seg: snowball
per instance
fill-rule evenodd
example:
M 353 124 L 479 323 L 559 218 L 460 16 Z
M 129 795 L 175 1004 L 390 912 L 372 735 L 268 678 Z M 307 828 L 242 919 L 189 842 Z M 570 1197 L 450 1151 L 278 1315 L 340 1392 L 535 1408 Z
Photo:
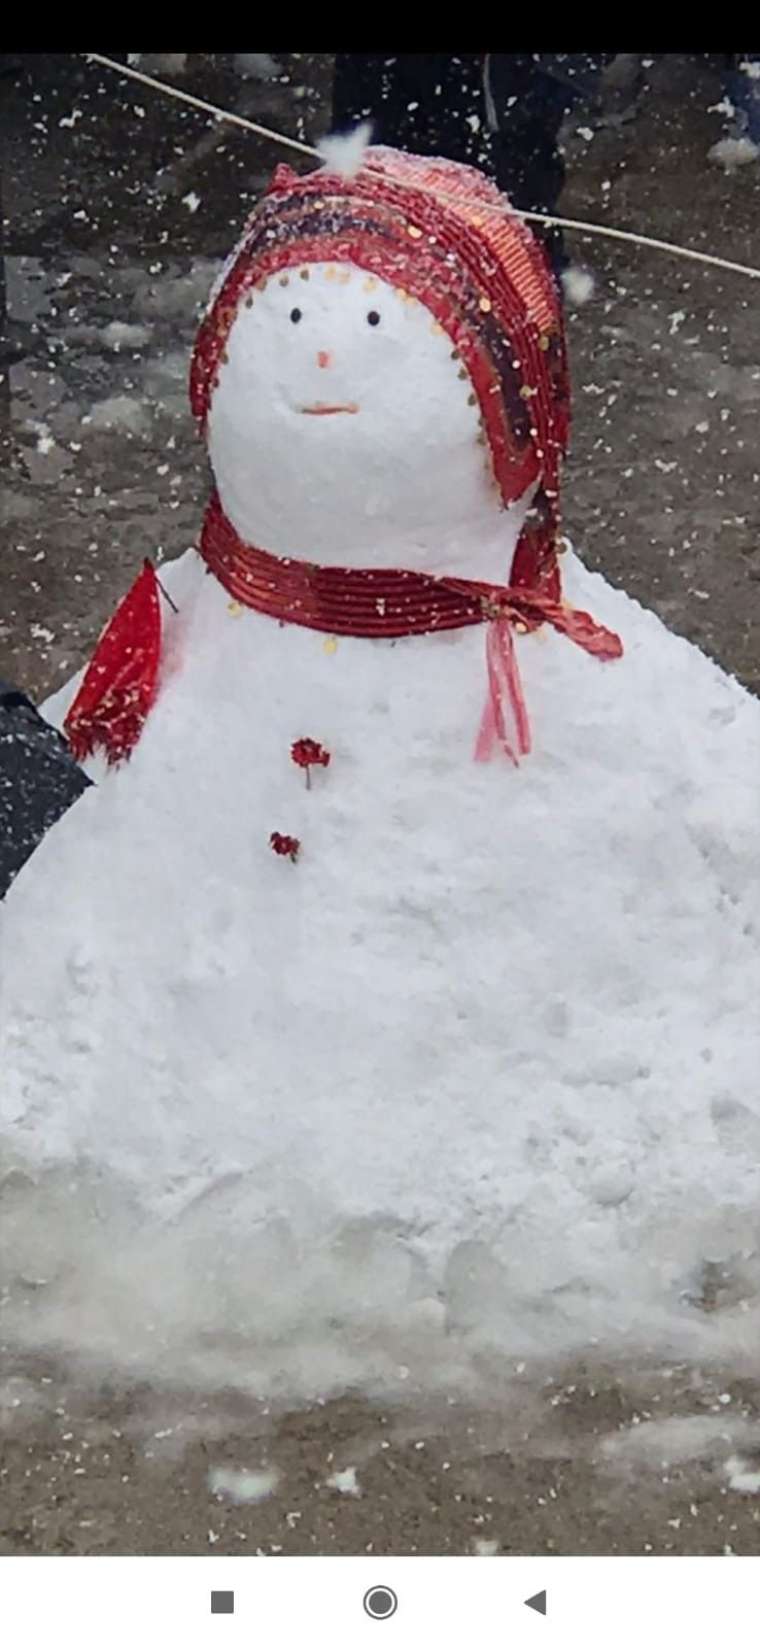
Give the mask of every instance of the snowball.
M 595 287 L 594 279 L 591 273 L 576 265 L 571 265 L 562 272 L 562 282 L 567 302 L 573 306 L 582 306 L 592 298 Z
M 238 1470 L 226 1467 L 217 1467 L 210 1470 L 208 1480 L 210 1492 L 224 1496 L 237 1504 L 256 1503 L 268 1498 L 274 1491 L 280 1478 L 274 1469 L 253 1471 L 244 1469 Z
M 754 161 L 758 157 L 759 149 L 748 137 L 743 136 L 738 138 L 728 137 L 722 139 L 712 146 L 708 153 L 708 159 L 713 163 L 722 165 L 726 172 L 731 172 Z
M 725 1469 L 729 1479 L 729 1487 L 735 1491 L 746 1494 L 760 1494 L 760 1470 L 752 1470 L 748 1468 L 747 1462 L 736 1456 L 732 1456 L 726 1461 Z
M 318 151 L 328 170 L 346 178 L 354 177 L 361 168 L 371 135 L 371 122 L 363 122 L 349 133 L 332 135 L 322 139 L 318 145 Z
M 361 1490 L 357 1478 L 357 1472 L 355 1467 L 349 1466 L 343 1470 L 334 1472 L 327 1480 L 327 1486 L 332 1487 L 342 1494 L 353 1497 L 361 1497 Z

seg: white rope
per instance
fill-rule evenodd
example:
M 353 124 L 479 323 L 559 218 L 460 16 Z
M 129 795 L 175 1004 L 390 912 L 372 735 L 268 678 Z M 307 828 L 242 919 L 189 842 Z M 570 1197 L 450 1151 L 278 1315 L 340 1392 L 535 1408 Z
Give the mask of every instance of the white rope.
M 232 112 L 218 107 L 109 57 L 93 53 L 84 53 L 85 58 L 89 61 L 114 70 L 123 75 L 216 118 L 236 125 L 279 144 L 284 145 L 313 158 L 319 158 L 318 151 L 312 147 Z
M 760 268 L 740 263 L 694 249 L 636 233 L 580 220 L 525 211 L 520 214 L 525 219 L 579 231 L 585 234 L 604 236 L 665 252 L 675 256 L 693 260 L 728 271 L 745 275 L 751 278 L 760 278 Z
M 596 235 L 655 250 L 754 279 L 760 279 L 760 268 L 744 264 L 674 243 L 605 225 L 532 211 L 517 214 L 528 221 L 570 229 L 586 235 Z M 228 122 L 275 143 L 318 160 L 322 158 L 318 149 L 258 123 L 212 104 L 109 57 L 94 53 L 83 53 L 87 60 L 101 65 L 214 117 Z M 445 192 L 415 183 L 415 188 L 443 201 L 449 198 Z M 487 205 L 479 201 L 478 209 L 505 216 L 511 208 Z M 374 170 L 368 161 L 365 170 Z

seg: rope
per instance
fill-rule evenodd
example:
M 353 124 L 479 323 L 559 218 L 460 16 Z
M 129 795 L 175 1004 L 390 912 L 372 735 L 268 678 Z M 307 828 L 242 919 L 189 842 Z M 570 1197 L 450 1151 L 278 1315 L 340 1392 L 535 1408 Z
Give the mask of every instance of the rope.
M 760 278 L 760 268 L 725 259 L 719 256 L 644 235 L 611 227 L 563 217 L 525 211 L 520 214 L 525 219 L 580 231 L 585 234 L 598 235 L 664 252 L 752 278 Z
M 231 111 L 223 109 L 104 55 L 84 52 L 84 57 L 89 61 L 99 64 L 160 92 L 167 96 L 220 119 L 314 158 L 319 158 L 318 150 L 297 140 L 238 115 Z
M 516 214 L 528 221 L 574 230 L 585 235 L 604 237 L 662 252 L 753 279 L 760 279 L 760 268 L 741 263 L 674 243 L 601 224 L 532 211 L 525 211 Z M 84 52 L 85 58 L 211 116 L 228 122 L 277 144 L 318 160 L 322 159 L 319 149 L 215 105 L 104 55 Z M 445 192 L 425 186 L 415 185 L 417 189 L 445 202 L 449 198 Z M 482 205 L 479 201 L 479 209 L 506 216 L 512 208 Z M 373 171 L 372 162 L 367 162 L 365 170 Z

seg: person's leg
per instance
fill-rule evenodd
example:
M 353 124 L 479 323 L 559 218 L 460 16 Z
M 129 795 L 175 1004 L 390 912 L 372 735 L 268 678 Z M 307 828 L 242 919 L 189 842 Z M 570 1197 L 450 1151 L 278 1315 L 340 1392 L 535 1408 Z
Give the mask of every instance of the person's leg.
M 488 67 L 490 93 L 497 127 L 493 140 L 496 181 L 517 210 L 550 213 L 556 210 L 565 179 L 565 163 L 558 144 L 560 128 L 566 111 L 572 101 L 572 94 L 543 70 L 533 54 L 491 54 Z M 533 228 L 544 242 L 555 272 L 560 273 L 567 261 L 561 229 L 533 224 Z
M 645 76 L 641 53 L 617 53 L 604 67 L 597 94 L 594 100 L 595 107 L 590 123 L 593 128 L 620 127 L 636 117 L 645 87 Z
M 736 112 L 736 135 L 745 137 L 753 144 L 760 147 L 760 56 L 751 54 L 734 54 L 727 79 L 728 94 Z
M 373 141 L 423 154 L 439 155 L 481 167 L 491 175 L 518 210 L 554 211 L 565 180 L 564 162 L 558 148 L 558 136 L 565 110 L 573 102 L 573 92 L 541 69 L 534 54 L 466 54 L 418 53 L 390 55 L 378 54 L 338 54 L 336 58 L 332 123 L 340 131 L 368 118 L 373 122 Z M 566 263 L 562 231 L 534 225 L 558 274 Z M 487 103 L 494 109 L 496 131 L 487 131 Z M 486 56 L 488 60 L 488 99 L 486 91 Z
M 333 102 L 333 125 L 338 132 L 369 118 L 373 127 L 372 141 L 425 155 L 442 156 L 470 164 L 489 165 L 490 143 L 486 127 L 482 68 L 483 54 L 432 53 L 395 54 L 336 54 Z

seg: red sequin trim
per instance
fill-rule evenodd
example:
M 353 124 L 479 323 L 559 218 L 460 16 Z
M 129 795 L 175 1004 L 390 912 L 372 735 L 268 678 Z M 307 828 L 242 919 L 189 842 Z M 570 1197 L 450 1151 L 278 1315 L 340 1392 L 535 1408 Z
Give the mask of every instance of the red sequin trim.
M 216 494 L 208 505 L 199 550 L 210 571 L 237 601 L 269 617 L 334 635 L 380 638 L 396 638 L 489 623 L 488 669 L 492 714 L 489 724 L 512 759 L 530 748 L 530 736 L 511 639 L 503 630 L 514 623 L 531 630 L 546 622 L 596 658 L 610 660 L 622 656 L 621 639 L 581 610 L 569 608 L 549 590 L 450 577 L 434 577 L 414 571 L 331 567 L 271 554 L 244 543 L 224 514 Z M 512 710 L 518 728 L 517 745 L 506 730 L 505 707 Z M 481 758 L 493 741 L 484 724 L 477 744 Z

